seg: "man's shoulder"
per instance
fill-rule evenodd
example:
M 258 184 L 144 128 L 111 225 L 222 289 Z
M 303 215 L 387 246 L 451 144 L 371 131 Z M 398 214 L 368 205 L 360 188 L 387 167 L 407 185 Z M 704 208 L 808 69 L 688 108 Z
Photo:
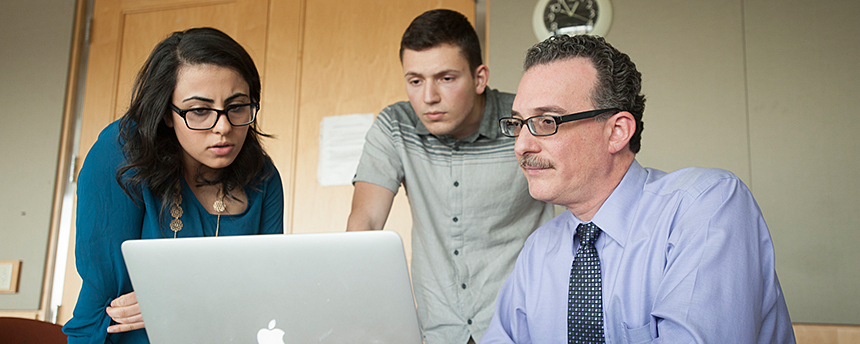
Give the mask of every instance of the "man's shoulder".
M 415 113 L 411 105 L 408 101 L 400 101 L 387 106 L 381 110 L 375 120 L 375 125 L 380 126 L 384 129 L 391 132 L 410 132 L 415 130 L 419 126 L 420 120 Z
M 729 171 L 716 168 L 689 167 L 667 173 L 656 169 L 646 168 L 648 175 L 645 185 L 645 190 L 661 194 L 665 194 L 680 191 L 697 194 L 713 187 L 720 182 L 739 183 L 744 184 L 736 175 Z
M 399 121 L 407 120 L 411 121 L 414 120 L 418 120 L 417 116 L 411 104 L 407 101 L 400 101 L 387 106 L 380 112 L 378 117 L 392 119 L 390 120 Z
M 498 117 L 506 117 L 511 115 L 512 104 L 513 104 L 515 98 L 515 94 L 501 91 L 487 87 L 486 91 L 488 103 L 494 103 L 493 107 Z
M 486 87 L 488 96 L 495 98 L 499 101 L 506 102 L 513 102 L 514 97 L 515 99 L 515 94 L 498 90 L 499 89 L 493 89 L 488 86 L 487 89 Z

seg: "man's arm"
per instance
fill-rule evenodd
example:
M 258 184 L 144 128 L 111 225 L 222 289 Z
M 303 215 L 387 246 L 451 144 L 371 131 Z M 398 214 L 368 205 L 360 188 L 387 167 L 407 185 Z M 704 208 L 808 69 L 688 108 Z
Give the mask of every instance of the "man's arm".
M 351 212 L 348 219 L 347 231 L 372 230 L 382 230 L 392 206 L 395 194 L 387 188 L 374 184 L 366 182 L 355 182 L 354 189 Z
M 739 343 L 795 343 L 788 312 L 775 270 L 775 260 L 773 246 L 767 226 L 749 189 L 736 177 L 720 179 L 707 185 L 697 185 L 702 192 L 696 196 L 693 204 L 674 220 L 676 224 L 668 243 L 672 247 L 666 254 L 666 264 L 651 312 L 656 321 L 658 337 L 654 342 Z

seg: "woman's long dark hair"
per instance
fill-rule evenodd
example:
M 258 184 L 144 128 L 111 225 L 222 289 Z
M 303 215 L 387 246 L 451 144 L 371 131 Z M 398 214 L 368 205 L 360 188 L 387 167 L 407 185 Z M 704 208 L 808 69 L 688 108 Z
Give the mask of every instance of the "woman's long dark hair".
M 184 31 L 175 32 L 156 46 L 138 74 L 134 86 L 130 107 L 119 122 L 120 142 L 127 164 L 118 169 L 116 179 L 128 195 L 136 201 L 141 199 L 141 189 L 146 188 L 162 200 L 162 212 L 174 195 L 174 187 L 183 177 L 183 151 L 172 128 L 166 127 L 165 118 L 172 115 L 170 107 L 179 69 L 183 66 L 209 64 L 233 69 L 240 74 L 249 85 L 249 96 L 252 103 L 259 103 L 261 88 L 260 77 L 251 57 L 237 42 L 221 31 L 211 28 L 195 28 Z M 232 197 L 231 190 L 247 186 L 256 187 L 272 171 L 263 171 L 268 157 L 259 141 L 259 136 L 270 137 L 258 131 L 256 122 L 250 125 L 244 144 L 233 163 L 221 169 L 214 179 L 205 179 L 198 170 L 198 179 L 205 185 L 221 185 L 222 194 Z

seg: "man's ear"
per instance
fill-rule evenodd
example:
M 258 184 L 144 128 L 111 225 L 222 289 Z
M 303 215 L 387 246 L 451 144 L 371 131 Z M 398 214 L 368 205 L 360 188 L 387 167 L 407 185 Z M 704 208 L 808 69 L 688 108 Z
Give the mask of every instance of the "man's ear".
M 474 75 L 475 83 L 475 88 L 476 94 L 482 94 L 487 86 L 489 75 L 489 70 L 487 66 L 482 64 L 476 68 Z
M 610 154 L 614 154 L 622 150 L 628 146 L 629 141 L 635 133 L 636 125 L 635 118 L 629 112 L 623 111 L 610 117 L 607 121 L 606 126 L 609 131 L 608 148 Z

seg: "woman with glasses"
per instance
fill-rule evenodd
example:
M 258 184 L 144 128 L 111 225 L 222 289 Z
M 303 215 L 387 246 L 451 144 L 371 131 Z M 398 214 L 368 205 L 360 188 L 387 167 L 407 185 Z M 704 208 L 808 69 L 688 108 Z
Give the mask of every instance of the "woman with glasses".
M 255 120 L 259 107 L 261 87 L 259 74 L 250 56 L 236 41 L 216 29 L 199 28 L 174 33 L 156 46 L 137 76 L 130 106 L 122 118 L 105 128 L 88 154 L 78 179 L 76 257 L 77 269 L 84 282 L 72 317 L 63 328 L 71 343 L 148 343 L 141 314 L 119 249 L 124 240 L 283 233 L 283 190 L 278 172 L 260 144 L 262 133 L 257 130 Z

